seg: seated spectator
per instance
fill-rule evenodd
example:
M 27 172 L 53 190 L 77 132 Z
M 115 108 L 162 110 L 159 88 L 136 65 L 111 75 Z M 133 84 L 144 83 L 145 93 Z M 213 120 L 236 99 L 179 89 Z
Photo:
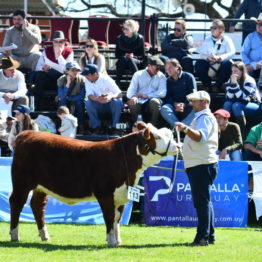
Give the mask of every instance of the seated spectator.
M 15 116 L 17 120 L 15 120 L 12 126 L 10 133 L 8 137 L 8 145 L 11 151 L 14 151 L 15 147 L 15 141 L 18 134 L 25 130 L 33 130 L 38 131 L 38 125 L 31 119 L 30 114 L 30 108 L 27 106 L 23 105 L 19 105 L 13 112 L 15 113 Z
M 8 141 L 8 137 L 11 130 L 12 125 L 16 119 L 16 118 L 10 116 L 8 117 L 7 117 L 5 121 L 1 120 L 0 125 L 0 140 L 7 143 Z
M 88 38 L 86 42 L 85 51 L 84 56 L 83 54 L 80 58 L 80 65 L 82 70 L 89 64 L 96 64 L 98 67 L 99 73 L 103 73 L 107 74 L 106 68 L 106 64 L 105 57 L 101 54 L 99 53 L 98 48 L 97 42 L 93 39 L 92 38 Z
M 11 57 L 16 60 L 20 62 L 21 67 L 27 69 L 34 70 L 41 54 L 39 50 L 39 45 L 42 41 L 40 29 L 37 25 L 34 25 L 28 22 L 25 17 L 25 12 L 22 10 L 16 10 L 13 14 L 13 23 L 14 25 L 9 28 L 6 32 L 5 37 L 3 42 L 3 46 L 9 46 L 14 43 L 18 48 L 6 51 L 6 55 Z
M 24 75 L 20 71 L 16 70 L 20 65 L 20 63 L 8 56 L 9 57 L 3 57 L 1 61 L 0 72 L 0 105 L 3 111 L 5 107 L 10 117 L 12 114 L 12 110 L 16 109 L 18 105 L 23 104 L 28 106 L 28 97 L 26 96 L 27 90 Z
M 110 113 L 112 115 L 112 119 L 111 130 L 113 135 L 118 135 L 118 131 L 116 128 L 116 124 L 119 123 L 121 114 L 123 108 L 122 97 L 122 92 L 111 77 L 107 75 L 98 72 L 98 67 L 93 64 L 88 64 L 82 72 L 86 79 L 85 81 L 86 97 L 86 110 L 88 114 L 91 127 L 93 130 L 94 134 L 103 134 L 104 130 L 102 126 L 102 122 L 100 118 L 102 114 L 106 114 Z
M 45 90 L 57 90 L 57 80 L 66 70 L 65 66 L 67 62 L 73 62 L 74 56 L 73 50 L 65 46 L 66 40 L 62 31 L 55 31 L 52 37 L 53 46 L 46 47 L 43 52 L 43 53 L 38 62 L 36 68 L 35 81 L 34 79 L 35 84 L 35 88 L 32 89 L 33 93 L 35 96 L 35 104 L 38 105 L 40 97 L 43 95 Z
M 229 80 L 226 84 L 226 89 L 225 102 L 223 108 L 228 111 L 236 117 L 236 121 L 239 125 L 241 129 L 242 137 L 245 138 L 246 136 L 246 117 L 252 117 L 261 114 L 260 103 L 261 100 L 258 88 L 257 88 L 255 80 L 247 74 L 245 66 L 243 62 L 239 61 L 232 64 L 232 73 Z
M 262 32 L 262 13 L 260 13 L 258 18 L 256 21 L 256 31 L 252 33 L 249 34 L 246 38 L 243 45 L 241 54 L 243 62 L 245 65 L 249 74 L 253 77 L 255 78 L 259 77 L 260 71 L 262 67 L 262 54 L 261 50 Z
M 187 100 L 186 96 L 192 93 L 197 90 L 197 87 L 195 79 L 193 75 L 187 72 L 182 71 L 181 65 L 175 58 L 167 60 L 166 66 L 166 71 L 169 76 L 167 80 L 167 91 L 166 96 L 164 99 L 164 104 L 161 109 L 161 114 L 164 119 L 169 123 L 171 129 L 173 129 L 176 122 L 182 122 L 187 125 L 190 125 L 195 116 L 195 112 L 192 110 L 192 106 Z
M 127 91 L 128 104 L 131 112 L 132 123 L 137 121 L 138 114 L 142 114 L 143 116 L 147 115 L 151 116 L 149 122 L 150 122 L 157 127 L 160 110 L 162 104 L 162 100 L 166 94 L 166 78 L 160 70 L 164 63 L 157 57 L 148 57 L 148 64 L 147 68 L 139 71 L 134 74 L 132 78 L 131 82 Z
M 144 65 L 145 53 L 144 43 L 144 39 L 142 35 L 138 34 L 139 26 L 138 22 L 131 20 L 126 20 L 123 25 L 123 33 L 117 37 L 116 43 L 115 54 L 117 60 L 116 67 L 117 73 L 116 82 L 119 87 L 121 79 L 125 69 L 130 70 L 132 74 L 140 69 L 142 69 Z
M 163 56 L 160 58 L 165 60 L 165 63 L 168 58 L 176 58 L 179 62 L 181 65 L 183 70 L 187 72 L 193 73 L 193 63 L 190 50 L 191 49 L 193 48 L 193 39 L 192 35 L 186 33 L 186 22 L 183 20 L 176 20 L 175 23 L 174 33 L 168 35 L 162 43 L 161 48 Z
M 244 148 L 245 150 L 243 152 L 243 160 L 248 161 L 262 161 L 262 121 L 261 123 L 251 128 L 251 129 L 245 141 L 244 142 Z
M 201 49 L 200 54 L 201 60 L 198 60 L 195 64 L 195 73 L 199 76 L 206 91 L 214 91 L 212 92 L 222 91 L 222 85 L 229 79 L 231 72 L 231 67 L 232 63 L 230 59 L 234 57 L 235 51 L 235 47 L 231 38 L 224 35 L 225 28 L 224 23 L 220 20 L 213 20 L 211 28 L 211 35 L 205 40 Z M 215 86 L 211 89 L 211 82 L 213 78 L 216 78 Z
M 77 122 L 77 118 L 70 114 L 69 109 L 65 106 L 60 106 L 57 111 L 57 115 L 61 120 L 61 125 L 59 129 L 58 127 L 58 132 L 62 134 L 61 135 L 66 137 L 75 138 L 78 124 Z
M 68 62 L 66 65 L 66 74 L 62 75 L 57 81 L 58 90 L 58 94 L 57 98 L 58 102 L 58 106 L 66 106 L 70 109 L 71 113 L 77 117 L 79 128 L 79 133 L 84 134 L 84 107 L 85 107 L 84 103 L 85 95 L 85 79 L 80 73 L 81 69 L 79 65 L 75 62 Z
M 239 125 L 235 123 L 231 122 L 229 122 L 230 114 L 229 112 L 223 109 L 220 109 L 214 112 L 218 125 L 219 131 L 219 136 L 218 149 L 219 159 L 225 159 L 229 158 L 232 161 L 242 161 L 242 155 L 241 151 L 243 143 Z

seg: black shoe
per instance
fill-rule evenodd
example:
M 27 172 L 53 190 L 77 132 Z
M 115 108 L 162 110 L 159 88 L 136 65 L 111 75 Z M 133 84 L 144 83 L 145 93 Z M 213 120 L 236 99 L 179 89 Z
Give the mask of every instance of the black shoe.
M 203 239 L 198 240 L 200 241 L 194 241 L 188 245 L 192 247 L 197 246 L 208 246 L 208 244 L 209 244 L 207 240 Z

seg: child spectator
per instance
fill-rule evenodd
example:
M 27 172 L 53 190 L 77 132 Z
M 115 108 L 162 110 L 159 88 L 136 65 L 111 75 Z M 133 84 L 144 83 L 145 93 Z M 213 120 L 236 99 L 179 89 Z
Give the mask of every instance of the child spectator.
M 62 136 L 74 138 L 76 137 L 76 132 L 78 124 L 77 119 L 77 118 L 70 114 L 69 109 L 65 106 L 61 106 L 57 111 L 57 115 L 61 120 L 61 126 L 58 130 L 59 134 L 60 132 Z

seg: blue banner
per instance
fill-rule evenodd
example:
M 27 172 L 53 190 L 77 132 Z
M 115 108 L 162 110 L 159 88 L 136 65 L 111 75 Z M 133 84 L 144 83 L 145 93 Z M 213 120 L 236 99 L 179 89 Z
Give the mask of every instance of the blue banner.
M 171 178 L 173 159 L 169 157 L 161 161 L 157 167 L 151 167 L 144 172 L 145 200 L 145 209 L 144 220 L 147 225 L 162 226 L 197 226 L 197 217 L 193 205 L 190 186 L 187 176 L 184 170 L 184 165 L 183 161 L 178 161 L 178 171 L 177 169 L 175 184 L 171 193 L 169 193 L 169 189 Z M 219 172 L 211 191 L 211 199 L 214 206 L 215 218 L 215 226 L 220 227 L 247 227 L 248 201 L 248 162 L 219 161 Z
M 62 203 L 51 197 L 50 197 L 46 208 L 45 217 L 45 221 L 48 223 L 71 223 L 94 224 L 104 224 L 103 216 L 99 205 L 97 201 L 83 202 L 73 206 Z M 0 221 L 10 222 L 10 216 L 9 197 L 11 193 L 12 189 L 11 176 L 10 177 L 12 158 L 0 158 Z M 30 203 L 31 195 L 30 195 L 24 208 L 20 216 L 20 221 L 34 222 L 35 221 L 30 207 Z M 130 219 L 133 204 L 131 200 L 130 202 L 126 204 L 121 223 L 127 225 Z

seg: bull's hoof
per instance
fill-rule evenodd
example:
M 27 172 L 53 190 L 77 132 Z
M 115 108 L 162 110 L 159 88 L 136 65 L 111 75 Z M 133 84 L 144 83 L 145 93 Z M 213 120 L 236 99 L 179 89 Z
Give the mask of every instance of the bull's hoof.
M 18 226 L 17 228 L 15 228 L 11 230 L 10 231 L 11 241 L 14 242 L 19 242 L 20 238 L 19 240 L 18 230 Z
M 43 227 L 43 228 L 39 230 L 39 236 L 40 236 L 42 241 L 51 241 L 51 239 L 48 232 L 46 227 Z
M 118 247 L 118 243 L 116 242 L 114 243 L 108 243 L 108 247 L 111 247 L 109 248 L 114 247 Z

